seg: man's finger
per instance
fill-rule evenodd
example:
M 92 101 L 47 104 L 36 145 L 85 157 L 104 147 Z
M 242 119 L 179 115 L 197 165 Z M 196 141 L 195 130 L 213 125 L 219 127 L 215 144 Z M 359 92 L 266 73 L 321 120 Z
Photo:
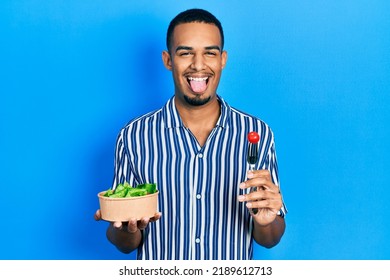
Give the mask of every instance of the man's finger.
M 101 213 L 99 208 L 95 213 L 94 215 L 94 219 L 97 221 L 101 220 Z
M 113 223 L 113 227 L 120 230 L 121 228 L 122 230 L 122 222 L 118 221 L 117 221 Z
M 159 212 L 155 213 L 155 214 L 151 219 L 150 217 L 150 222 L 154 222 L 158 220 L 159 218 L 160 220 L 161 214 L 162 216 L 161 212 Z
M 138 227 L 140 230 L 144 230 L 147 226 L 149 223 L 149 218 L 145 217 L 143 217 L 139 222 Z
M 131 219 L 130 219 L 127 223 L 126 227 L 128 232 L 133 233 L 137 231 L 138 229 L 137 224 L 137 220 L 133 218 Z

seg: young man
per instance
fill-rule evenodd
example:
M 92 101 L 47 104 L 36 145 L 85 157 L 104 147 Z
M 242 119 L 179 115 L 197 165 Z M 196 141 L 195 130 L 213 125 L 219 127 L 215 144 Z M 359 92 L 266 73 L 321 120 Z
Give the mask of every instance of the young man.
M 153 218 L 145 217 L 139 221 L 133 219 L 126 223 L 116 222 L 109 225 L 106 238 L 121 251 L 127 253 L 138 248 L 138 259 L 251 259 L 253 254 L 253 240 L 269 249 L 280 241 L 285 229 L 284 215 L 286 211 L 278 185 L 278 176 L 273 133 L 263 121 L 230 107 L 216 92 L 223 69 L 227 61 L 227 52 L 223 49 L 224 41 L 223 31 L 220 22 L 209 12 L 197 8 L 181 12 L 171 21 L 167 34 L 167 50 L 161 54 L 165 67 L 172 72 L 175 89 L 174 96 L 159 110 L 144 115 L 132 121 L 122 129 L 117 139 L 115 173 L 113 188 L 120 183 L 127 182 L 134 186 L 143 183 L 157 183 L 159 191 L 159 211 Z M 259 158 L 255 171 L 249 172 L 245 154 L 248 148 L 247 134 L 255 130 L 261 137 L 259 145 Z M 258 209 L 257 214 L 250 214 L 251 207 Z M 250 187 L 257 187 L 257 191 L 249 192 Z M 94 218 L 100 219 L 99 209 Z

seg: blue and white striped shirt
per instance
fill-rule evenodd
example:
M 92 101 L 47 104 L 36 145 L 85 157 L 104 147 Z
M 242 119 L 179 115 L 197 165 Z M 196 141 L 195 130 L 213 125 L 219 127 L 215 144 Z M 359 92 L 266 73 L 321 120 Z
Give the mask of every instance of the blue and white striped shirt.
M 222 98 L 218 96 L 221 106 L 221 115 L 215 127 L 210 134 L 204 146 L 201 147 L 189 129 L 184 126 L 176 109 L 174 96 L 161 109 L 144 115 L 129 122 L 120 132 L 116 143 L 114 187 L 118 184 L 126 181 L 133 186 L 143 183 L 156 183 L 159 191 L 158 209 L 163 215 L 157 222 L 150 224 L 143 232 L 143 240 L 138 250 L 138 259 L 252 259 L 253 252 L 252 245 L 252 219 L 244 203 L 238 202 L 237 196 L 243 192 L 238 185 L 246 179 L 246 173 L 249 168 L 246 159 L 248 145 L 247 134 L 252 131 L 256 131 L 260 134 L 259 157 L 256 169 L 269 169 L 274 183 L 278 185 L 278 173 L 273 133 L 263 121 L 230 107 Z

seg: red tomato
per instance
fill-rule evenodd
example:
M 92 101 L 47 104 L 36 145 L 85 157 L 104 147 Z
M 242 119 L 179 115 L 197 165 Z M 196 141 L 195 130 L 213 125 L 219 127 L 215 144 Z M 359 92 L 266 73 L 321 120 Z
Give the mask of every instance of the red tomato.
M 259 134 L 256 132 L 250 132 L 247 137 L 249 142 L 255 144 L 257 144 L 259 142 L 260 138 Z

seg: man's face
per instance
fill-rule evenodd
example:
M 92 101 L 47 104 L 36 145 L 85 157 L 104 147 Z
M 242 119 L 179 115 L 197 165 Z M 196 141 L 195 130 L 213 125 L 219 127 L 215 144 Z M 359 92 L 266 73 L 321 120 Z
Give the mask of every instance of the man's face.
M 205 105 L 209 100 L 215 97 L 222 70 L 225 65 L 227 58 L 227 53 L 221 50 L 221 38 L 219 30 L 214 24 L 199 23 L 195 22 L 191 23 L 180 24 L 175 27 L 172 38 L 170 53 L 163 51 L 163 60 L 166 68 L 172 71 L 175 87 L 175 96 L 184 104 L 195 106 Z

